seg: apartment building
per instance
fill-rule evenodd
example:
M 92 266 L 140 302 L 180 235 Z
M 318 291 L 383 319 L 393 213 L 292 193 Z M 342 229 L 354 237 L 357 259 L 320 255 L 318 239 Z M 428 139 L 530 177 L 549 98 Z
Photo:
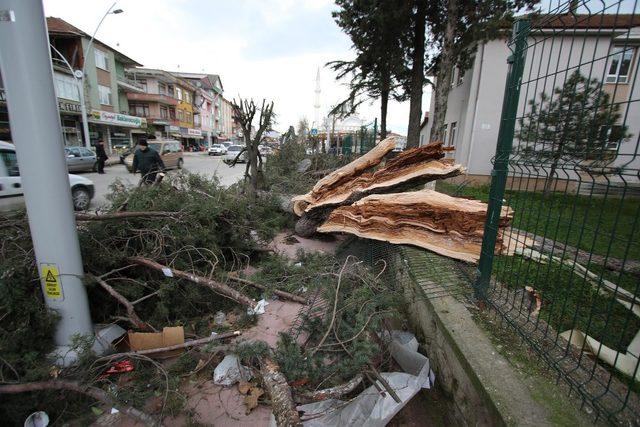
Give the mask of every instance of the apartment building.
M 51 51 L 54 82 L 65 144 L 71 146 L 84 145 L 80 104 L 79 80 L 74 75 L 74 71 L 85 69 L 83 88 L 88 118 L 91 144 L 95 144 L 99 139 L 103 140 L 109 150 L 114 150 L 121 146 L 129 146 L 135 133 L 145 132 L 146 123 L 144 119 L 128 115 L 128 105 L 124 90 L 141 91 L 141 88 L 126 79 L 124 72 L 125 67 L 140 66 L 138 62 L 96 39 L 89 49 L 91 36 L 60 18 L 48 17 L 47 22 Z M 11 141 L 9 122 L 4 93 L 0 76 L 0 140 Z
M 551 96 L 554 89 L 567 78 L 567 71 L 553 74 L 553 70 L 567 70 L 597 79 L 602 83 L 602 87 L 620 107 L 631 137 L 623 140 L 611 140 L 608 145 L 617 157 L 612 166 L 629 166 L 636 169 L 640 166 L 634 152 L 640 132 L 640 104 L 629 101 L 640 99 L 640 85 L 635 85 L 638 64 L 640 40 L 640 15 L 559 15 L 533 22 L 534 30 L 528 40 L 528 45 L 539 47 L 527 49 L 523 76 L 533 83 L 520 93 L 518 115 L 529 110 L 528 102 L 534 98 L 539 99 L 541 92 Z M 453 149 L 448 155 L 467 168 L 467 179 L 480 182 L 488 182 L 492 167 L 491 160 L 495 153 L 508 68 L 507 59 L 511 54 L 506 38 L 482 43 L 478 47 L 469 69 L 463 72 L 455 68 L 450 84 L 445 119 L 445 145 Z M 421 144 L 428 143 L 432 124 L 430 119 L 421 132 Z M 432 97 L 430 112 L 435 110 L 435 97 Z M 567 27 L 571 28 L 570 35 L 559 30 Z M 547 74 L 548 69 L 554 78 L 539 78 Z M 630 158 L 634 159 L 634 165 L 627 164 Z
M 219 75 L 201 73 L 171 72 L 171 74 L 188 81 L 197 88 L 195 99 L 197 125 L 201 128 L 204 144 L 209 145 L 216 142 L 220 137 L 222 116 L 221 116 L 223 88 L 221 80 Z
M 235 135 L 234 128 L 233 109 L 232 104 L 230 101 L 223 97 L 221 102 L 220 123 L 220 128 L 219 135 L 220 139 L 225 140 L 231 139 Z
M 125 71 L 127 78 L 142 87 L 142 92 L 130 91 L 126 93 L 129 104 L 129 115 L 145 118 L 149 124 L 149 131 L 152 137 L 161 138 L 174 138 L 181 141 L 185 149 L 191 149 L 200 146 L 203 138 L 200 126 L 199 110 L 194 106 L 197 87 L 188 81 L 163 70 L 146 68 L 132 68 Z

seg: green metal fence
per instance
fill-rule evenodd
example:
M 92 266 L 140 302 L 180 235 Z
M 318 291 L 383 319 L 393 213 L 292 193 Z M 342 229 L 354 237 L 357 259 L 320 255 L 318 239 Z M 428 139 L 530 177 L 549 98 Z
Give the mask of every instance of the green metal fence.
M 543 13 L 516 20 L 509 44 L 511 55 L 489 194 L 489 206 L 475 288 L 476 295 L 490 304 L 505 322 L 514 328 L 566 386 L 600 417 L 612 423 L 639 424 L 640 404 L 636 391 L 640 389 L 640 300 L 640 235 L 638 229 L 640 214 L 640 90 L 639 71 L 640 18 L 638 1 L 573 1 L 548 4 Z M 504 205 L 513 211 L 512 229 L 498 230 L 499 214 Z M 516 252 L 513 257 L 493 253 L 499 239 Z

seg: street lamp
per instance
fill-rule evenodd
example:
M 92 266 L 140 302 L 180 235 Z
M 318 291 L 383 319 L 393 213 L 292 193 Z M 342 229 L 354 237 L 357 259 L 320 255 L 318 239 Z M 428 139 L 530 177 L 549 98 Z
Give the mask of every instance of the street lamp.
M 60 57 L 71 72 L 76 81 L 78 87 L 83 129 L 83 136 L 86 148 L 91 148 L 91 146 L 86 105 L 84 94 L 84 82 L 86 63 L 86 59 L 95 39 L 95 37 L 100 27 L 107 16 L 111 14 L 117 15 L 125 12 L 121 9 L 111 10 L 116 6 L 117 1 L 111 5 L 102 18 L 95 29 L 86 48 L 83 52 L 83 66 L 81 70 L 74 70 L 68 61 L 60 51 L 50 44 L 51 47 L 54 51 Z

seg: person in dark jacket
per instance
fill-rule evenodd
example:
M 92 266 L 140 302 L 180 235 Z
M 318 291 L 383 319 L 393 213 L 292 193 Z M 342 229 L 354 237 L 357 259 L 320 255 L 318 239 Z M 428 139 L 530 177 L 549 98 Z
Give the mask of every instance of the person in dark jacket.
M 105 174 L 104 169 L 105 163 L 108 158 L 108 157 L 105 150 L 103 141 L 99 140 L 96 145 L 95 147 L 96 151 L 97 163 L 97 172 L 100 174 Z
M 148 146 L 148 143 L 145 139 L 138 142 L 139 148 L 135 151 L 133 160 L 132 169 L 134 174 L 139 171 L 142 176 L 142 182 L 146 184 L 152 184 L 156 179 L 157 173 L 163 170 L 165 166 L 158 152 Z

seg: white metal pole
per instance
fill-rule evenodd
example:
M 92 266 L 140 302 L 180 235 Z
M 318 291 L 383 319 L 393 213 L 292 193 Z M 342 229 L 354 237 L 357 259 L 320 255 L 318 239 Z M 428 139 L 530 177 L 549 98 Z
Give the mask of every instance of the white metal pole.
M 12 136 L 16 146 L 30 229 L 46 304 L 60 315 L 55 336 L 59 356 L 67 358 L 58 362 L 69 363 L 75 359 L 75 355 L 68 351 L 74 335 L 88 336 L 93 334 L 86 291 L 82 282 L 83 270 L 64 153 L 64 146 L 53 81 L 53 73 L 45 18 L 42 2 L 37 0 L 0 0 L 0 67 L 5 85 Z

